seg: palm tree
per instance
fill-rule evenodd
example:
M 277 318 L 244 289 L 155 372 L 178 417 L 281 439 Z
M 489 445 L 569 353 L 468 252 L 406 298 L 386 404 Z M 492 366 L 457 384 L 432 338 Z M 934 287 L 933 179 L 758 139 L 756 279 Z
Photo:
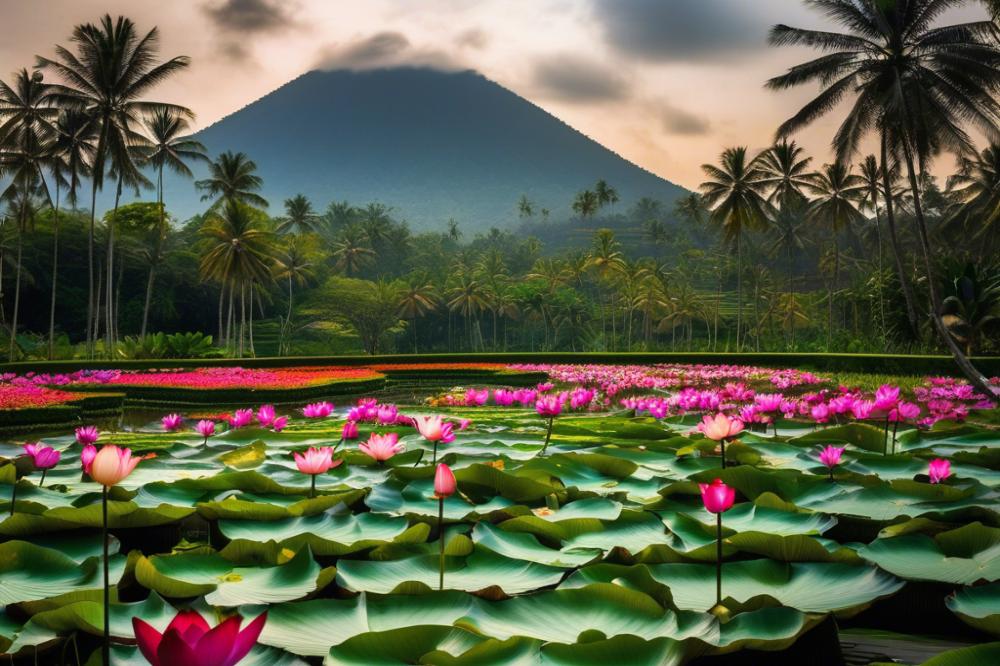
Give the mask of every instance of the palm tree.
M 154 233 L 154 242 L 147 282 L 140 335 L 145 339 L 156 271 L 162 258 L 163 240 L 167 232 L 163 183 L 164 167 L 168 168 L 174 173 L 187 178 L 194 177 L 187 162 L 208 161 L 204 146 L 199 142 L 186 135 L 189 125 L 187 118 L 171 109 L 157 108 L 146 121 L 146 128 L 151 141 L 147 161 L 157 171 L 157 200 L 159 212 L 159 224 Z
M 702 169 L 710 179 L 700 185 L 705 203 L 711 211 L 710 220 L 722 230 L 726 241 L 735 245 L 737 262 L 737 313 L 736 352 L 740 351 L 742 320 L 742 238 L 745 232 L 764 229 L 771 218 L 772 208 L 764 196 L 768 188 L 759 157 L 748 159 L 747 147 L 728 148 L 721 154 L 719 166 L 704 164 Z
M 613 204 L 619 202 L 619 196 L 617 190 L 610 186 L 605 180 L 601 179 L 597 181 L 593 190 L 597 200 L 598 208 L 611 204 L 613 213 Z
M 763 184 L 771 191 L 767 199 L 771 204 L 783 208 L 795 208 L 804 203 L 805 199 L 803 191 L 809 184 L 808 168 L 813 158 L 804 156 L 804 150 L 793 141 L 782 140 L 760 155 L 760 164 Z
M 610 283 L 612 279 L 623 271 L 625 266 L 624 254 L 620 250 L 621 246 L 610 229 L 600 229 L 595 233 L 589 258 L 589 266 L 598 276 L 599 280 L 605 284 Z M 605 312 L 602 304 L 601 310 L 602 328 L 602 335 L 605 348 L 607 350 L 607 329 L 605 321 Z M 615 337 L 613 312 L 614 308 L 612 303 L 612 343 Z
M 361 211 L 359 222 L 373 250 L 377 251 L 380 247 L 389 237 L 392 225 L 390 214 L 391 208 L 378 202 L 371 202 Z
M 142 36 L 132 21 L 122 16 L 115 20 L 105 14 L 99 25 L 88 23 L 76 26 L 70 38 L 78 50 L 74 53 L 57 45 L 55 59 L 37 56 L 38 67 L 54 70 L 64 83 L 54 87 L 53 99 L 59 106 L 82 110 L 94 119 L 98 134 L 91 167 L 91 215 L 88 242 L 89 295 L 88 306 L 88 322 L 94 317 L 97 294 L 94 289 L 94 232 L 97 191 L 103 188 L 108 163 L 114 160 L 119 178 L 129 181 L 142 179 L 130 149 L 136 142 L 140 116 L 164 107 L 189 117 L 192 111 L 180 106 L 141 99 L 156 85 L 187 66 L 190 59 L 181 55 L 156 65 L 159 34 L 155 27 Z M 88 348 L 93 350 L 94 337 L 88 324 Z M 105 644 L 105 662 L 108 648 Z
M 281 326 L 282 353 L 289 353 L 291 342 L 290 338 L 293 309 L 293 289 L 295 285 L 302 287 L 306 285 L 314 278 L 313 263 L 309 259 L 301 245 L 294 237 L 290 237 L 285 253 L 274 260 L 273 271 L 275 279 L 288 282 L 288 301 L 287 314 Z
M 48 354 L 50 361 L 54 354 L 54 340 L 57 291 L 60 219 L 60 192 L 63 185 L 67 188 L 67 200 L 71 207 L 76 207 L 82 177 L 89 175 L 89 164 L 95 152 L 96 124 L 93 118 L 84 112 L 71 109 L 61 111 L 54 125 L 55 135 L 52 147 L 53 158 L 50 165 L 56 186 L 56 197 L 53 221 L 53 249 Z
M 339 239 L 334 243 L 332 256 L 336 259 L 335 267 L 346 275 L 351 276 L 357 274 L 360 270 L 373 261 L 375 253 L 368 245 L 368 238 L 364 231 L 357 225 L 351 225 L 342 232 Z
M 517 204 L 519 218 L 531 218 L 534 213 L 534 204 L 528 199 L 526 194 L 522 194 Z
M 768 81 L 768 87 L 779 90 L 814 82 L 821 84 L 821 92 L 778 129 L 778 137 L 789 136 L 835 108 L 850 95 L 855 99 L 833 139 L 838 162 L 848 161 L 868 132 L 879 131 L 883 164 L 888 163 L 888 154 L 902 155 L 913 197 L 915 223 L 924 264 L 934 325 L 964 374 L 977 389 L 990 396 L 992 390 L 985 378 L 968 360 L 940 318 L 941 303 L 933 273 L 931 253 L 915 162 L 924 170 L 933 156 L 943 149 L 966 155 L 974 152 L 971 140 L 963 125 L 970 124 L 991 136 L 997 136 L 1000 106 L 995 94 L 1000 87 L 1000 51 L 997 25 L 992 21 L 979 21 L 946 26 L 935 25 L 942 13 L 956 2 L 948 0 L 829 0 L 808 3 L 822 10 L 827 17 L 845 27 L 845 32 L 817 31 L 778 25 L 771 29 L 770 42 L 774 45 L 810 46 L 828 52 L 814 60 L 792 67 L 784 74 Z M 882 169 L 886 201 L 892 201 L 886 169 Z
M 210 163 L 208 178 L 196 181 L 195 185 L 197 189 L 203 191 L 202 201 L 211 201 L 210 210 L 214 210 L 224 203 L 232 201 L 266 209 L 269 202 L 257 193 L 263 186 L 263 179 L 257 173 L 257 164 L 241 152 L 226 151 L 220 154 L 216 160 Z
M 244 350 L 244 331 L 246 319 L 246 300 L 248 288 L 252 289 L 254 284 L 265 282 L 269 276 L 273 244 L 272 235 L 262 228 L 255 218 L 253 209 L 236 201 L 228 201 L 220 212 L 212 215 L 201 231 L 208 241 L 201 259 L 200 268 L 203 277 L 217 281 L 225 288 L 229 289 L 230 297 L 228 319 L 232 322 L 234 297 L 238 289 L 240 300 L 239 336 L 237 354 L 242 357 Z
M 16 73 L 13 87 L 0 81 L 0 151 L 0 176 L 10 181 L 0 197 L 8 201 L 15 219 L 17 236 L 15 292 L 9 351 L 9 360 L 13 361 L 17 353 L 16 337 L 19 315 L 23 238 L 38 207 L 37 198 L 42 195 L 51 203 L 44 179 L 44 169 L 52 164 L 51 152 L 53 137 L 52 124 L 59 110 L 50 107 L 55 87 L 45 83 L 40 72 L 29 73 L 25 68 Z
M 598 211 L 600 204 L 596 193 L 588 189 L 577 194 L 572 204 L 572 210 L 579 215 L 581 219 L 585 221 L 590 218 Z
M 673 209 L 676 216 L 695 226 L 701 226 L 703 215 L 705 211 L 704 203 L 701 196 L 697 193 L 691 192 L 676 201 Z M 659 220 L 659 202 L 653 201 L 655 206 L 647 219 Z
M 984 241 L 996 239 L 996 232 L 1000 218 L 1000 144 L 993 143 L 987 147 L 977 156 L 964 156 L 960 158 L 957 172 L 948 179 L 948 193 L 953 202 L 953 206 L 949 213 L 947 223 L 952 229 L 969 233 L 972 239 L 983 242 L 983 249 L 988 252 L 993 244 Z
M 418 353 L 417 320 L 426 316 L 437 308 L 438 301 L 434 285 L 426 275 L 418 275 L 411 279 L 400 295 L 399 308 L 399 319 L 412 320 L 413 324 L 413 335 L 414 353 Z
M 804 249 L 806 242 L 806 237 L 802 232 L 805 225 L 784 209 L 780 209 L 772 222 L 771 230 L 774 240 L 770 248 L 771 253 L 777 255 L 783 251 L 787 259 L 787 284 L 786 295 L 789 302 L 793 300 L 795 292 L 794 285 L 794 256 L 796 252 Z M 794 348 L 795 340 L 794 318 L 791 322 L 790 335 L 788 342 L 790 348 Z
M 463 316 L 466 326 L 466 336 L 471 348 L 476 347 L 472 334 L 472 320 L 487 307 L 487 298 L 486 293 L 480 281 L 467 272 L 459 272 L 456 277 L 452 286 L 447 293 L 448 300 L 447 304 L 450 310 L 459 312 Z
M 293 197 L 284 201 L 286 214 L 280 221 L 277 227 L 277 232 L 281 234 L 296 230 L 307 233 L 317 231 L 320 219 L 313 209 L 310 201 L 302 194 L 298 194 Z

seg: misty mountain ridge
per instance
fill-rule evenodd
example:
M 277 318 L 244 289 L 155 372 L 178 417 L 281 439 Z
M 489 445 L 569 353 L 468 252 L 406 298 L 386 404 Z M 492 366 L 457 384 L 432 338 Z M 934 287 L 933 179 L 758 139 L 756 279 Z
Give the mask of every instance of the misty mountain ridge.
M 510 228 L 518 223 L 517 200 L 525 193 L 538 211 L 547 207 L 553 220 L 570 218 L 573 196 L 602 178 L 617 190 L 624 208 L 644 196 L 659 199 L 668 207 L 686 190 L 633 164 L 518 95 L 473 71 L 448 72 L 431 69 L 401 67 L 363 71 L 310 71 L 194 134 L 213 158 L 223 151 L 242 151 L 256 162 L 271 215 L 281 215 L 285 199 L 302 192 L 321 213 L 329 202 L 346 200 L 357 206 L 376 201 L 392 207 L 392 214 L 418 230 L 441 230 L 451 217 L 469 234 L 495 227 Z M 165 173 L 165 201 L 173 217 L 182 221 L 206 209 L 191 181 Z M 194 164 L 195 180 L 206 176 L 207 166 Z M 106 206 L 112 205 L 113 188 L 106 187 L 102 198 Z

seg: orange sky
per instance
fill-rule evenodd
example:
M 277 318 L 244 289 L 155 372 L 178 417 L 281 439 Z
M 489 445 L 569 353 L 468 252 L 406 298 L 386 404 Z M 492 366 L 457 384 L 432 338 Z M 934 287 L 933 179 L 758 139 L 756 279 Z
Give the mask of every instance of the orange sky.
M 701 182 L 700 164 L 714 160 L 723 147 L 744 143 L 755 149 L 768 145 L 778 124 L 792 114 L 815 90 L 774 93 L 763 89 L 764 80 L 809 57 L 810 51 L 767 48 L 766 29 L 775 22 L 817 27 L 825 23 L 796 0 L 47 0 L 0 0 L 0 21 L 6 28 L 0 47 L 0 76 L 33 63 L 34 54 L 51 54 L 54 43 L 67 44 L 73 24 L 97 20 L 103 12 L 128 15 L 144 29 L 159 25 L 163 56 L 186 54 L 194 60 L 190 69 L 157 89 L 160 99 L 182 103 L 197 111 L 199 127 L 207 125 L 315 66 L 364 68 L 400 64 L 475 69 L 537 104 L 632 161 L 672 181 L 693 189 Z M 836 114 L 796 138 L 821 162 L 829 159 L 828 147 Z M 969 7 L 949 14 L 947 20 L 979 19 L 987 14 L 972 2 Z

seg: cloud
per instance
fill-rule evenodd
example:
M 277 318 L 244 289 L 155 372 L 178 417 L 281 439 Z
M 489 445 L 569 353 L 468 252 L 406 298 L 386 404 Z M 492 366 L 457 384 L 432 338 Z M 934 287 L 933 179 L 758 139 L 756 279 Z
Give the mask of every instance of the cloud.
M 572 102 L 581 102 L 585 103 L 625 99 L 630 93 L 628 81 L 616 71 L 598 61 L 568 53 L 564 53 L 544 58 L 536 63 L 534 71 L 534 84 L 544 96 Z
M 659 113 L 666 131 L 671 134 L 680 135 L 700 135 L 708 133 L 710 126 L 709 121 L 703 116 L 695 114 L 667 103 L 661 103 L 659 109 Z
M 460 33 L 455 40 L 456 45 L 463 48 L 482 49 L 486 47 L 489 41 L 489 36 L 484 30 L 477 28 L 471 28 Z
M 222 1 L 204 5 L 202 9 L 218 29 L 230 32 L 258 33 L 279 31 L 294 26 L 294 21 L 289 12 L 288 3 L 280 0 L 220 0 Z
M 403 33 L 392 31 L 383 31 L 364 38 L 359 38 L 345 44 L 328 45 L 320 50 L 314 68 L 330 70 L 335 69 L 363 70 L 397 66 L 422 66 L 449 71 L 462 68 L 453 57 L 442 51 L 414 46 Z
M 753 48 L 765 49 L 767 32 L 770 26 L 779 21 L 794 21 L 803 14 L 797 8 L 789 12 L 789 0 L 756 0 L 749 2 L 738 0 L 592 0 L 595 16 L 603 29 L 606 41 L 619 52 L 653 61 L 674 61 L 696 59 L 710 60 L 722 57 L 731 57 L 734 51 L 746 51 Z

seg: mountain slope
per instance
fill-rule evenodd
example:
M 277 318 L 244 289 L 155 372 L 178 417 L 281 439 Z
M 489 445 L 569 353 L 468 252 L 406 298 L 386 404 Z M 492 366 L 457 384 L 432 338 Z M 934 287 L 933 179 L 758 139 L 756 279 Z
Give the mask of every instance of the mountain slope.
M 347 200 L 356 205 L 376 200 L 394 207 L 394 214 L 418 229 L 440 228 L 453 216 L 467 233 L 495 226 L 510 226 L 517 220 L 516 203 L 522 193 L 558 218 L 568 216 L 573 195 L 602 177 L 617 189 L 625 205 L 645 195 L 670 203 L 685 190 L 630 163 L 514 93 L 472 71 L 453 73 L 414 68 L 396 68 L 370 71 L 311 71 L 197 133 L 213 157 L 223 150 L 244 151 L 258 164 L 273 214 L 281 214 L 283 200 L 302 191 L 320 211 L 332 200 Z M 168 207 L 180 220 L 204 209 L 190 182 L 172 178 L 167 185 Z

